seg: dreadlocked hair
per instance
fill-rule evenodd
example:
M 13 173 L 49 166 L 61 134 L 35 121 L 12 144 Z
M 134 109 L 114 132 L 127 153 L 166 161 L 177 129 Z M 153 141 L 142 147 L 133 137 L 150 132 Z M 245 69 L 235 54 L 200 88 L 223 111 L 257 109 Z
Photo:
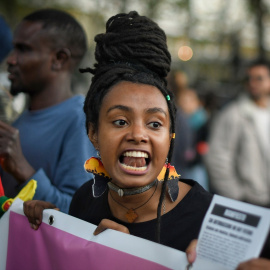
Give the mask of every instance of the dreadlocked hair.
M 98 34 L 95 38 L 96 46 L 95 54 L 96 62 L 93 68 L 81 69 L 80 72 L 89 72 L 93 74 L 91 86 L 86 96 L 84 107 L 84 111 L 86 115 L 86 129 L 88 132 L 89 124 L 93 125 L 94 129 L 98 130 L 98 125 L 100 108 L 104 97 L 112 87 L 121 81 L 127 81 L 140 84 L 146 84 L 154 86 L 160 90 L 167 102 L 170 116 L 170 132 L 175 133 L 175 113 L 176 109 L 173 100 L 173 94 L 168 90 L 166 78 L 170 69 L 171 57 L 167 47 L 166 36 L 163 30 L 154 22 L 150 19 L 144 16 L 140 16 L 135 10 L 127 14 L 122 13 L 114 16 L 109 19 L 106 24 L 106 33 L 102 34 Z M 162 186 L 162 190 L 157 211 L 157 225 L 156 234 L 157 242 L 160 242 L 161 205 L 166 193 L 166 189 L 169 172 L 169 168 L 167 168 Z M 168 163 L 171 162 L 174 140 L 172 138 L 168 155 Z

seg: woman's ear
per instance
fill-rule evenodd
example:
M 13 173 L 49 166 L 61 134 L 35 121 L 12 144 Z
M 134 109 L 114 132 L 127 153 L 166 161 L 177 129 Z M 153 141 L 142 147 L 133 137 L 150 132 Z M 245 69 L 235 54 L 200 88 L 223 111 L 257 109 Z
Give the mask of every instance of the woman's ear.
M 88 136 L 93 145 L 97 150 L 99 149 L 98 144 L 98 136 L 97 131 L 93 124 L 90 123 L 88 126 Z

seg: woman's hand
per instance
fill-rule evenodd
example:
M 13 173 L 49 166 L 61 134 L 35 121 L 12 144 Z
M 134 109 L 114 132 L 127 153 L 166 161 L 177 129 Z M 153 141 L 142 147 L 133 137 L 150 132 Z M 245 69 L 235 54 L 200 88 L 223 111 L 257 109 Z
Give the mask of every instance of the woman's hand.
M 186 248 L 186 253 L 188 261 L 190 264 L 194 263 L 194 262 L 196 258 L 196 248 L 198 240 L 196 239 L 195 239 L 191 241 L 187 249 Z
M 255 258 L 257 259 L 252 259 L 250 260 L 239 264 L 236 270 L 269 270 L 270 268 L 270 260 L 262 258 Z
M 130 234 L 128 228 L 120 224 L 115 222 L 108 219 L 102 219 L 102 220 L 96 229 L 93 234 L 96 235 L 100 234 L 102 232 L 107 229 L 111 229 L 125 233 Z
M 48 202 L 36 200 L 33 200 L 29 201 L 25 201 L 23 207 L 24 213 L 28 219 L 29 222 L 31 227 L 35 230 L 37 230 L 39 227 L 42 221 L 43 210 L 46 209 L 51 209 L 60 210 L 53 204 Z
M 270 261 L 269 259 L 259 258 L 255 258 L 257 259 L 252 259 L 245 262 L 239 264 L 236 270 L 269 270 L 270 268 Z M 194 263 L 194 262 L 196 258 L 196 248 L 198 240 L 196 238 L 194 241 L 193 239 L 186 250 L 186 253 L 188 261 L 190 264 Z

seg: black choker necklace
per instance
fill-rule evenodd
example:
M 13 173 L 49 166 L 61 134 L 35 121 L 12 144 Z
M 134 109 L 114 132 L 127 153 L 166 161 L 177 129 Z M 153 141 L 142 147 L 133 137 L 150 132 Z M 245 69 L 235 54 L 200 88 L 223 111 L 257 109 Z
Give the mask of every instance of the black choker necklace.
M 137 188 L 133 188 L 123 189 L 120 188 L 116 185 L 111 182 L 108 182 L 108 187 L 112 190 L 116 192 L 117 192 L 120 197 L 131 195 L 139 194 L 144 192 L 148 190 L 154 186 L 157 181 L 157 179 L 151 183 L 145 186 Z

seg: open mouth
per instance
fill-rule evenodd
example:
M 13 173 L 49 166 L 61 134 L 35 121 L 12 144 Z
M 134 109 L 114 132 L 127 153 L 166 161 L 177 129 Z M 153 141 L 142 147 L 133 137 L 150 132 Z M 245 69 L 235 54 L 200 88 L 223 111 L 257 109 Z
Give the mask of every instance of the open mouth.
M 119 160 L 121 164 L 122 167 L 127 170 L 134 171 L 144 171 L 146 170 L 148 165 L 149 165 L 150 159 L 147 153 L 146 152 L 138 151 L 126 151 L 121 155 Z

